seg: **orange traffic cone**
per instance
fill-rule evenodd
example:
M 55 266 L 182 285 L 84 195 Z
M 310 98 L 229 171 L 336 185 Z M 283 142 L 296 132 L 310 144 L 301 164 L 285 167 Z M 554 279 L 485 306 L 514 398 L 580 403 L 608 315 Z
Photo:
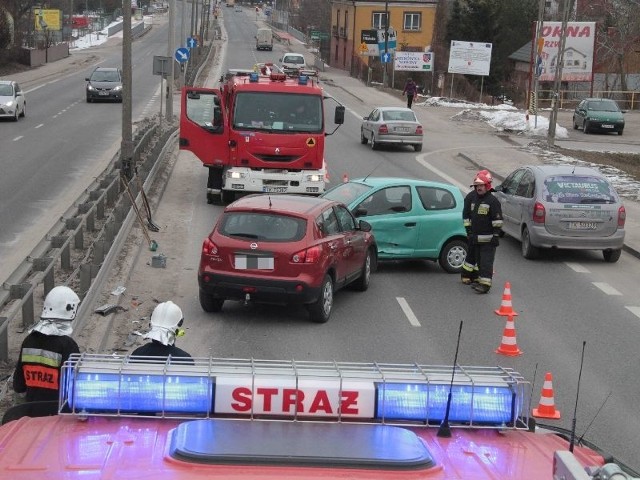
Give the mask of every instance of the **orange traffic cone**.
M 502 340 L 500 346 L 495 351 L 496 353 L 508 356 L 517 356 L 522 354 L 523 352 L 518 348 L 516 338 L 516 334 L 513 316 L 509 315 L 504 329 L 503 334 Z
M 504 290 L 500 307 L 498 310 L 494 310 L 496 314 L 502 316 L 516 316 L 519 314 L 513 310 L 511 298 L 511 289 L 510 282 L 507 281 L 505 284 Z
M 554 396 L 552 384 L 552 375 L 548 371 L 545 376 L 545 380 L 542 388 L 541 397 L 538 408 L 534 408 L 532 413 L 534 417 L 553 419 L 560 419 L 561 415 L 559 410 L 556 410 L 554 400 Z
M 347 183 L 349 180 L 348 175 L 345 173 L 344 173 L 342 178 L 342 182 L 345 183 Z

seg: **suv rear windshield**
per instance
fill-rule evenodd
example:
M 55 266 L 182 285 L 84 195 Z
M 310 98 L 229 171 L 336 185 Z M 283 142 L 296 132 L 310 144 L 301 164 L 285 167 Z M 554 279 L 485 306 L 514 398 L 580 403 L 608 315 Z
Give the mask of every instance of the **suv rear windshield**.
M 283 242 L 298 241 L 302 239 L 306 230 L 306 221 L 305 219 L 271 213 L 245 212 L 230 212 L 224 215 L 218 228 L 218 232 L 223 235 L 228 237 L 253 239 L 262 241 L 279 242 Z
M 543 190 L 543 197 L 546 202 L 561 203 L 585 204 L 594 203 L 618 203 L 618 197 L 612 185 L 606 179 L 593 176 L 583 176 L 563 175 L 561 176 L 552 176 L 545 179 Z

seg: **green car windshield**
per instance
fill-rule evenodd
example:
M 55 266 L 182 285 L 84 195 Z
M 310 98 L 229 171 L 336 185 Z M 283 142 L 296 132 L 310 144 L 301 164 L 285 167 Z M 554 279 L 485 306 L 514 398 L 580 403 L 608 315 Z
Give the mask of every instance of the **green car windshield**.
M 355 199 L 360 197 L 361 195 L 373 188 L 364 184 L 352 182 L 348 182 L 337 186 L 323 194 L 322 197 L 341 202 L 347 205 L 351 204 Z
M 588 102 L 587 106 L 587 110 L 597 111 L 612 112 L 618 112 L 619 110 L 618 105 L 612 101 L 608 101 L 603 101 Z

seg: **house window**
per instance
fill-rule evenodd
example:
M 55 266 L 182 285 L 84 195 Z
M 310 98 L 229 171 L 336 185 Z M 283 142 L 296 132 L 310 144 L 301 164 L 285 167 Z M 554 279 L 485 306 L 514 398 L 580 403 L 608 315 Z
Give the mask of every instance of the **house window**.
M 337 12 L 336 25 L 340 26 L 340 9 L 338 9 Z
M 373 12 L 372 21 L 372 28 L 377 29 L 384 29 L 386 25 L 386 21 L 387 13 L 383 11 L 384 12 Z
M 347 11 L 345 11 L 344 18 L 344 28 L 346 32 L 348 25 L 348 16 L 349 12 Z
M 421 13 L 404 13 L 404 19 L 403 30 L 410 30 L 417 31 L 421 29 Z

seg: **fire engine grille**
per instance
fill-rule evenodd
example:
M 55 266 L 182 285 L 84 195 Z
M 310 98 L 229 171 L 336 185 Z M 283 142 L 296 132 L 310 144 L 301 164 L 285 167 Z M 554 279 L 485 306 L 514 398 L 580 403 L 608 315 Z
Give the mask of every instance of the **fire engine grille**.
M 263 185 L 268 186 L 288 186 L 289 182 L 286 180 L 273 180 L 263 179 Z
M 279 162 L 286 163 L 295 162 L 300 157 L 289 155 L 276 155 L 256 154 L 255 156 L 261 160 L 267 162 Z

